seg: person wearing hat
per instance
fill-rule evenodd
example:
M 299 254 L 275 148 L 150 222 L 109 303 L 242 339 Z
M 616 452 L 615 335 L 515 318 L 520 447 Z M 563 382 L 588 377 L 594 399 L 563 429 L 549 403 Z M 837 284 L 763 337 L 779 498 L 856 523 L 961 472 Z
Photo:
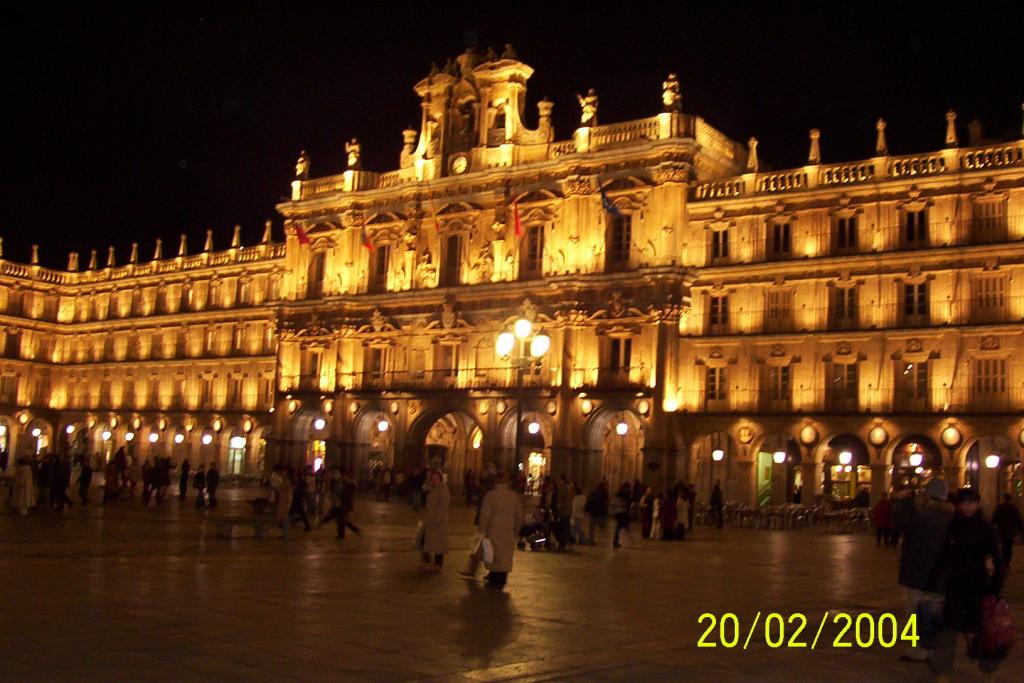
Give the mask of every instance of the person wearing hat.
M 974 488 L 966 487 L 957 491 L 954 500 L 956 511 L 953 520 L 949 523 L 936 572 L 936 579 L 945 595 L 943 627 L 936 636 L 930 666 L 938 675 L 938 681 L 948 681 L 953 671 L 958 634 L 978 634 L 982 625 L 982 601 L 987 596 L 999 596 L 1006 575 L 995 530 L 985 519 L 980 510 L 980 496 Z M 998 659 L 985 659 L 986 652 L 977 652 L 971 657 L 979 657 L 979 666 L 987 681 L 998 667 Z M 969 647 L 973 647 L 973 640 L 969 640 Z
M 904 587 L 906 595 L 906 619 L 916 614 L 920 603 L 929 594 L 941 593 L 940 587 L 935 583 L 934 574 L 944 542 L 947 528 L 953 516 L 953 511 L 947 500 L 948 490 L 945 482 L 939 478 L 933 478 L 924 487 L 923 495 L 915 496 L 912 488 L 894 493 L 892 515 L 897 529 L 903 537 L 899 563 L 898 584 Z M 929 650 L 913 645 L 900 658 L 906 661 L 925 662 L 929 657 Z

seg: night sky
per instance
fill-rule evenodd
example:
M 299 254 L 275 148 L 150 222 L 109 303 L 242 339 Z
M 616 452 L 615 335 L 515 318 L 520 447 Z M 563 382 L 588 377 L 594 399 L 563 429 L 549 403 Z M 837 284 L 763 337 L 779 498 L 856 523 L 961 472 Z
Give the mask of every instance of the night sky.
M 64 268 L 68 250 L 98 248 L 103 265 L 108 243 L 118 247 L 118 263 L 126 262 L 131 241 L 139 241 L 142 260 L 149 258 L 158 235 L 172 254 L 180 232 L 188 233 L 191 252 L 199 251 L 206 228 L 215 229 L 215 248 L 227 247 L 233 224 L 242 223 L 244 243 L 256 242 L 275 204 L 286 195 L 299 149 L 309 150 L 314 177 L 342 171 L 345 140 L 356 135 L 363 143 L 365 168 L 380 171 L 397 169 L 402 129 L 420 120 L 413 84 L 475 39 L 482 48 L 511 42 L 536 72 L 529 85 L 526 125 L 536 126 L 536 100 L 552 98 L 557 139 L 568 139 L 579 118 L 574 94 L 592 86 L 599 92 L 601 124 L 649 116 L 660 110 L 660 84 L 669 70 L 679 73 L 684 111 L 697 113 L 737 141 L 757 136 L 762 163 L 781 169 L 806 162 L 808 128 L 821 128 L 824 163 L 871 157 L 877 117 L 885 117 L 891 154 L 941 148 L 946 109 L 955 108 L 964 145 L 968 120 L 980 118 L 987 137 L 1020 137 L 1024 92 L 1023 3 L 961 5 L 957 12 L 940 9 L 939 3 L 796 2 L 720 3 L 620 3 L 614 12 L 597 3 L 574 3 L 572 12 L 550 4 L 483 2 L 449 10 L 426 1 L 394 7 L 367 1 L 355 9 L 343 1 L 319 10 L 300 3 L 164 3 L 162 7 L 125 9 L 120 5 L 8 9 L 0 31 L 5 91 L 0 152 L 5 207 L 0 222 L 5 259 L 27 261 L 31 243 L 40 243 L 43 264 Z M 275 217 L 275 239 L 281 239 L 280 219 Z

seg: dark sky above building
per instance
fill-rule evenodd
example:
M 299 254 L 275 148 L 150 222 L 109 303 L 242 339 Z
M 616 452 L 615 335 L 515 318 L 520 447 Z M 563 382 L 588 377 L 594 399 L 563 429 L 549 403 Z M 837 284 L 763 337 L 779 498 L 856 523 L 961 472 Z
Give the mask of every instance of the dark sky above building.
M 758 136 L 761 161 L 779 169 L 805 163 L 809 128 L 820 128 L 824 163 L 871 157 L 877 117 L 885 117 L 891 154 L 941 148 L 947 108 L 956 109 L 962 142 L 970 119 L 981 119 L 988 137 L 1019 138 L 1024 97 L 1024 52 L 1017 37 L 1024 22 L 1024 3 L 968 3 L 949 11 L 936 2 L 775 2 L 575 3 L 571 5 L 481 2 L 463 7 L 436 3 L 325 3 L 323 7 L 281 2 L 135 5 L 78 3 L 66 8 L 27 2 L 8 10 L 0 29 L 6 93 L 0 137 L 4 207 L 0 220 L 5 259 L 26 261 L 32 243 L 40 244 L 43 264 L 64 267 L 68 250 L 99 249 L 102 264 L 109 244 L 117 245 L 119 262 L 126 262 L 131 241 L 139 241 L 142 259 L 149 258 L 158 235 L 173 250 L 182 231 L 197 251 L 207 228 L 215 229 L 215 247 L 226 247 L 234 224 L 241 223 L 246 244 L 259 240 L 263 222 L 286 193 L 299 149 L 309 150 L 314 176 L 342 171 L 345 140 L 356 135 L 363 143 L 365 167 L 380 171 L 397 168 L 402 128 L 419 122 L 419 108 L 411 86 L 427 74 L 432 61 L 442 64 L 475 39 L 482 48 L 511 42 L 536 72 L 528 87 L 527 125 L 536 125 L 536 100 L 552 98 L 557 139 L 568 139 L 579 118 L 574 94 L 593 86 L 599 94 L 601 123 L 651 116 L 659 110 L 661 81 L 670 70 L 680 74 L 683 106 L 739 141 Z M 280 218 L 275 219 L 275 239 L 281 239 Z

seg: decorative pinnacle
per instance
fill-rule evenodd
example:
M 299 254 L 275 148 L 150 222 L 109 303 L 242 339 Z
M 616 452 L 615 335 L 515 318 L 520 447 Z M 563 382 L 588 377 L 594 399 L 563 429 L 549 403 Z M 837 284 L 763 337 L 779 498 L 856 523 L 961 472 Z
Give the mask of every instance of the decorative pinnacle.
M 885 131 L 886 127 L 886 122 L 881 118 L 879 118 L 876 123 L 877 136 L 876 143 L 876 156 L 887 156 L 888 154 L 887 144 Z
M 810 130 L 809 134 L 810 142 L 810 148 L 808 158 L 808 163 L 813 165 L 816 164 L 820 164 L 821 159 L 820 148 L 820 131 L 816 128 Z

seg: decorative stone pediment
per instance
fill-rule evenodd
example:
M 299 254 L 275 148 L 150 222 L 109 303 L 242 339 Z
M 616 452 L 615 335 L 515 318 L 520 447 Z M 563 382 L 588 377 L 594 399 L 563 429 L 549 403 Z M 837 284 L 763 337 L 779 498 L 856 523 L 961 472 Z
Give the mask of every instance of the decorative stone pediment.
M 981 339 L 980 348 L 983 350 L 996 350 L 1000 349 L 1000 341 L 997 336 L 989 335 L 991 336 L 986 336 Z
M 435 319 L 429 322 L 426 327 L 428 329 L 437 329 L 452 330 L 458 328 L 464 328 L 469 326 L 456 309 L 453 300 L 449 299 L 443 303 Z

